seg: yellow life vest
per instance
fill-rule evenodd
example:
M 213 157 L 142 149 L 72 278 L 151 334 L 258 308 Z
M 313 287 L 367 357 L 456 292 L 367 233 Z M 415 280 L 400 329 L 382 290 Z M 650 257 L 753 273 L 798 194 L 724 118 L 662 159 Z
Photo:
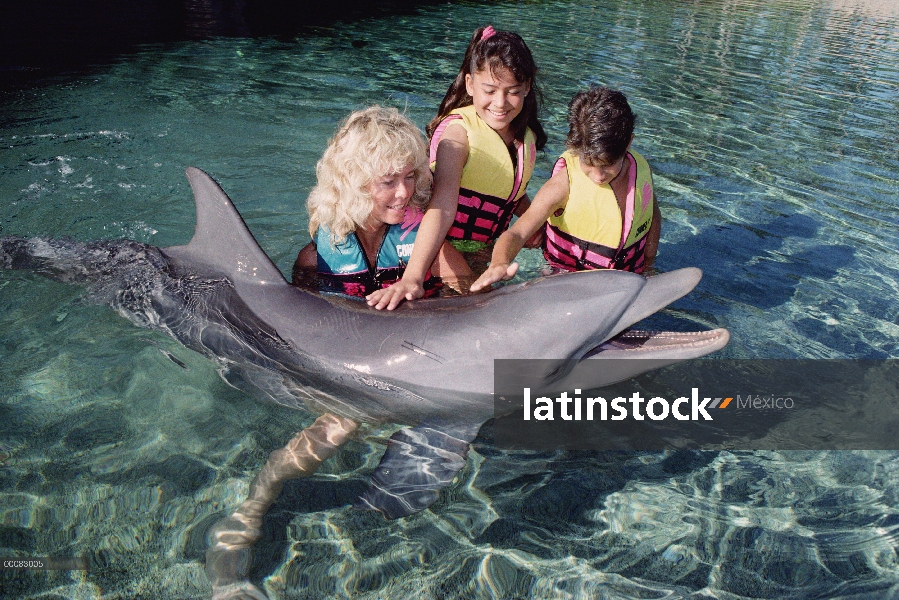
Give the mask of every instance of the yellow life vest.
M 448 239 L 493 242 L 508 227 L 516 207 L 524 194 L 532 174 L 536 157 L 535 136 L 531 130 L 527 129 L 523 143 L 515 141 L 517 159 L 514 164 L 509 149 L 498 133 L 481 119 L 473 106 L 467 106 L 452 111 L 435 129 L 430 145 L 431 170 L 436 168 L 436 150 L 443 133 L 448 125 L 457 123 L 466 129 L 469 147 L 469 155 L 462 172 L 459 194 L 459 202 L 455 219 L 447 235 Z
M 651 227 L 655 201 L 650 167 L 643 157 L 635 151 L 629 151 L 626 159 L 630 161 L 624 215 L 610 185 L 596 185 L 581 169 L 579 155 L 567 150 L 558 161 L 557 170 L 562 160 L 567 168 L 569 191 L 565 207 L 560 215 L 553 215 L 547 220 L 544 244 L 544 256 L 554 265 L 570 270 L 609 268 L 642 272 L 644 267 L 646 237 Z

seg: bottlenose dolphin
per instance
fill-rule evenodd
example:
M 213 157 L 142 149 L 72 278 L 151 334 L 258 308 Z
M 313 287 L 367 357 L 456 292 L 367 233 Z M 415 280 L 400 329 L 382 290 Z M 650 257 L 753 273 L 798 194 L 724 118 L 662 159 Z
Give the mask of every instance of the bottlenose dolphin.
M 376 509 L 393 519 L 428 507 L 464 464 L 467 449 L 483 423 L 493 417 L 494 358 L 548 359 L 546 370 L 532 375 L 548 389 L 563 384 L 576 365 L 611 358 L 649 358 L 624 375 L 590 368 L 595 388 L 664 364 L 702 356 L 726 346 L 730 335 L 723 329 L 690 333 L 633 332 L 624 330 L 691 291 L 702 275 L 698 269 L 689 268 L 649 277 L 618 271 L 591 271 L 544 278 L 501 288 L 486 294 L 408 302 L 395 311 L 377 311 L 360 302 L 334 295 L 321 295 L 291 286 L 257 243 L 225 192 L 204 172 L 191 166 L 186 172 L 196 199 L 196 230 L 188 245 L 160 248 L 126 240 L 85 243 L 70 240 L 0 237 L 0 268 L 31 269 L 60 280 L 85 283 L 92 298 L 109 304 L 132 322 L 168 332 L 186 346 L 219 361 L 228 382 L 284 405 L 337 415 L 358 422 L 388 422 L 411 425 L 395 434 L 359 506 Z

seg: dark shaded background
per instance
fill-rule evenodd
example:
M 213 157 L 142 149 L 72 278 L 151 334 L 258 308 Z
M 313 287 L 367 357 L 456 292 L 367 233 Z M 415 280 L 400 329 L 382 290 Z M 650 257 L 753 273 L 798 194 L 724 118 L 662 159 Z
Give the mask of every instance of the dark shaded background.
M 171 42 L 219 37 L 294 37 L 341 20 L 350 20 L 370 16 L 408 12 L 423 4 L 435 4 L 437 0 L 404 1 L 400 0 L 341 0 L 330 2 L 298 0 L 82 0 L 78 2 L 59 0 L 37 0 L 30 2 L 14 2 L 6 0 L 0 3 L 0 87 L 9 88 L 55 74 L 78 71 L 93 64 L 106 62 L 120 54 L 132 51 L 141 44 Z

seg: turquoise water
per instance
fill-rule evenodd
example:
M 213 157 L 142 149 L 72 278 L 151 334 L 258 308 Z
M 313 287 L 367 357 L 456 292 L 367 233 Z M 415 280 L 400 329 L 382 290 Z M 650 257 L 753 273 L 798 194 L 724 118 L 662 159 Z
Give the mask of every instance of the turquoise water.
M 285 273 L 307 239 L 304 199 L 314 180 L 314 164 L 341 117 L 372 102 L 403 108 L 422 127 L 432 117 L 474 28 L 487 22 L 523 33 L 541 67 L 550 142 L 529 191 L 536 192 L 563 147 L 565 105 L 575 90 L 593 81 L 623 89 L 640 117 L 635 146 L 652 163 L 664 219 L 658 269 L 699 266 L 706 275 L 694 293 L 649 320 L 650 327 L 684 330 L 727 327 L 733 339 L 720 356 L 734 358 L 899 358 L 899 218 L 899 9 L 878 0 L 791 1 L 749 0 L 602 2 L 590 6 L 561 2 L 440 5 L 404 15 L 340 24 L 297 39 L 218 39 L 147 46 L 83 73 L 42 81 L 0 96 L 0 233 L 96 239 L 126 237 L 159 246 L 185 243 L 193 232 L 194 210 L 183 168 L 195 164 L 220 180 L 264 248 Z M 475 444 L 460 478 L 428 512 L 395 522 L 349 509 L 379 459 L 393 426 L 385 425 L 352 442 L 314 478 L 289 484 L 266 521 L 251 577 L 274 598 L 429 598 L 892 597 L 899 593 L 899 455 L 893 452 L 552 454 L 498 451 L 483 439 Z M 85 301 L 81 289 L 20 272 L 0 272 L 0 554 L 91 557 L 91 572 L 0 573 L 3 596 L 19 598 L 202 598 L 210 593 L 202 568 L 206 529 L 238 505 L 266 456 L 312 420 L 312 415 L 258 403 L 221 380 L 216 365 L 160 333 L 137 328 L 108 309 Z M 541 268 L 533 252 L 524 258 L 528 278 Z

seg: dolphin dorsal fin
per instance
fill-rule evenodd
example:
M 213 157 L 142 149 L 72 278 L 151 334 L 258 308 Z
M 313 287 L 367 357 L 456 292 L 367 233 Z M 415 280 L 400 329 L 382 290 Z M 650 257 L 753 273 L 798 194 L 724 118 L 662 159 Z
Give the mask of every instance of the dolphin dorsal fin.
M 194 194 L 196 209 L 196 225 L 193 237 L 188 245 L 165 248 L 164 252 L 176 260 L 202 264 L 227 277 L 233 282 L 250 283 L 262 285 L 288 285 L 282 274 L 260 247 L 226 193 L 207 173 L 195 167 L 187 167 L 186 174 Z

